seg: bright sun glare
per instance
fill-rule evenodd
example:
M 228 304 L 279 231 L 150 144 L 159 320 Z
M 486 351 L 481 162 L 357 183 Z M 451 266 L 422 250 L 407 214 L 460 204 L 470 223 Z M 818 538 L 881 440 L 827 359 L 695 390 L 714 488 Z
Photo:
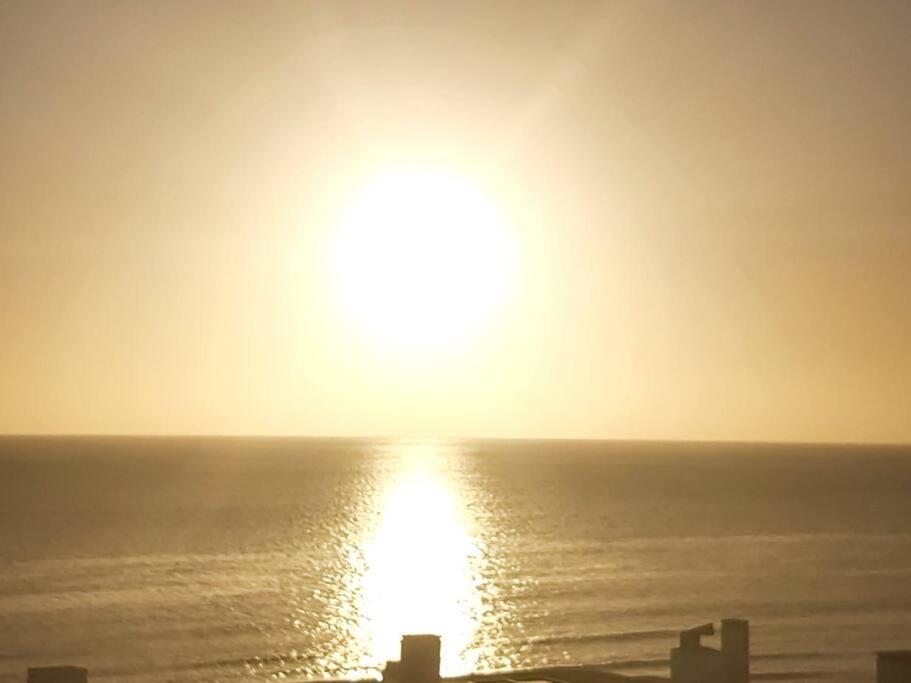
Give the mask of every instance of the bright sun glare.
M 394 347 L 412 350 L 454 346 L 475 334 L 510 295 L 517 255 L 507 227 L 494 202 L 478 187 L 456 174 L 434 168 L 403 168 L 385 172 L 364 185 L 343 214 L 335 236 L 333 259 L 335 286 L 347 314 L 368 331 L 373 339 Z

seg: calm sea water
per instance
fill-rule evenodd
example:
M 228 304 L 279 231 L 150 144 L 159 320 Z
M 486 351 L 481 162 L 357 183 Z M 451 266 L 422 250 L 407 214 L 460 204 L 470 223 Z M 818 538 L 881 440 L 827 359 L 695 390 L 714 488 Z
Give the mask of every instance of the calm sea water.
M 383 660 L 394 655 L 402 631 L 436 631 L 444 636 L 444 670 L 449 673 L 567 663 L 606 663 L 622 672 L 667 674 L 667 656 L 679 629 L 733 615 L 751 619 L 755 673 L 818 674 L 825 681 L 873 681 L 874 650 L 911 646 L 911 448 L 536 442 L 432 442 L 206 439 L 42 439 L 0 438 L 0 680 L 22 681 L 27 665 L 74 663 L 90 667 L 92 680 L 147 681 L 338 677 L 375 673 Z

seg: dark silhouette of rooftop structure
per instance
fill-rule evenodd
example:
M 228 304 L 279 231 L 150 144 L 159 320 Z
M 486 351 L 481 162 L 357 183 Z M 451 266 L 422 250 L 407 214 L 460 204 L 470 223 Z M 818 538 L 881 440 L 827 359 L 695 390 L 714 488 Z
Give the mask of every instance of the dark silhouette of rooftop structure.
M 443 678 L 440 674 L 441 637 L 433 634 L 402 635 L 399 660 L 387 661 L 383 673 L 383 683 L 667 683 L 667 678 L 652 676 L 632 676 L 615 673 L 597 665 L 553 666 L 506 672 L 479 673 Z M 670 650 L 670 683 L 750 683 L 749 623 L 746 619 L 721 619 L 720 648 L 708 647 L 701 638 L 717 635 L 712 622 L 679 632 L 679 645 Z M 911 683 L 911 650 L 878 651 L 876 683 Z M 88 670 L 77 665 L 28 668 L 27 683 L 88 683 Z M 351 683 L 371 683 L 366 680 Z
M 911 650 L 898 650 L 896 651 L 882 651 L 877 653 L 877 683 L 908 683 L 911 679 Z
M 425 634 L 402 635 L 400 650 L 400 660 L 387 662 L 383 675 L 383 681 L 387 683 L 437 683 L 440 679 L 440 657 L 441 639 L 439 635 Z
M 29 668 L 27 672 L 27 683 L 87 683 L 88 679 L 88 673 L 87 669 L 81 667 L 65 665 L 66 666 L 57 666 Z
M 721 623 L 721 648 L 717 649 L 706 646 L 701 641 L 701 637 L 715 635 L 714 624 L 710 623 L 680 632 L 680 645 L 671 650 L 670 665 L 672 683 L 749 683 L 749 626 L 747 620 L 737 619 L 723 619 Z

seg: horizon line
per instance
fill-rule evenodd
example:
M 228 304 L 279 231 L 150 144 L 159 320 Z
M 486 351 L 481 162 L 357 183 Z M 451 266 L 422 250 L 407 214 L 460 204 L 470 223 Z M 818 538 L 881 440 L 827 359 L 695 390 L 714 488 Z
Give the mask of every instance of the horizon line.
M 911 441 L 824 441 L 773 439 L 768 440 L 746 439 L 665 438 L 621 437 L 557 437 L 535 436 L 529 437 L 507 436 L 439 436 L 299 434 L 238 433 L 232 434 L 201 433 L 107 433 L 85 432 L 8 433 L 0 432 L 0 439 L 33 438 L 62 439 L 201 439 L 298 440 L 323 440 L 429 442 L 459 441 L 468 442 L 496 441 L 501 442 L 554 442 L 711 445 L 739 445 L 856 447 L 911 448 Z

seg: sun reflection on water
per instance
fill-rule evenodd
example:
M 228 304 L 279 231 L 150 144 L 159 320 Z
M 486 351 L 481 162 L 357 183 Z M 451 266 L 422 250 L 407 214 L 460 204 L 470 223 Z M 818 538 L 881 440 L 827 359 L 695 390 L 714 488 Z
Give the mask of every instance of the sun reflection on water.
M 402 446 L 400 464 L 384 496 L 379 521 L 363 549 L 364 565 L 359 608 L 364 645 L 374 663 L 398 658 L 401 635 L 411 633 L 434 633 L 442 636 L 441 670 L 448 675 L 467 673 L 475 668 L 477 656 L 472 646 L 481 612 L 480 577 L 474 569 L 479 553 L 464 506 L 447 473 L 442 471 L 440 455 L 432 444 Z

